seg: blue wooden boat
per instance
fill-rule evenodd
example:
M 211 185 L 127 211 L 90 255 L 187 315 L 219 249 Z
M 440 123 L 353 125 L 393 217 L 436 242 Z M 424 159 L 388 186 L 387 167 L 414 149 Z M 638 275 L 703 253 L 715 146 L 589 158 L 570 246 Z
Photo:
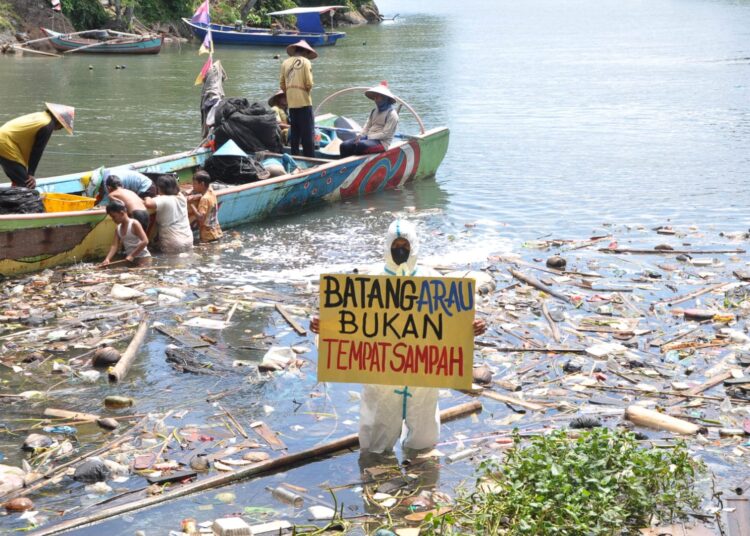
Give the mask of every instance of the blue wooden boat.
M 447 153 L 450 131 L 444 127 L 426 130 L 421 119 L 409 104 L 396 97 L 397 101 L 414 116 L 419 127 L 419 135 L 397 134 L 390 148 L 382 153 L 345 157 L 327 152 L 328 147 L 318 152 L 315 158 L 294 157 L 301 172 L 215 190 L 219 206 L 218 214 L 220 225 L 226 229 L 249 223 L 296 213 L 321 204 L 359 197 L 390 189 L 397 189 L 410 182 L 433 176 Z M 109 248 L 114 231 L 114 225 L 101 206 L 86 210 L 32 214 L 0 215 L 0 275 L 9 276 L 45 269 L 57 265 L 104 258 Z M 208 148 L 194 150 L 133 163 L 128 166 L 144 173 L 178 173 L 183 183 L 189 184 L 193 171 L 213 154 Z M 42 194 L 49 193 L 82 195 L 87 191 L 93 171 L 37 179 L 37 188 Z M 316 125 L 334 139 L 352 131 L 338 128 L 338 116 L 331 114 L 316 115 Z M 341 90 L 325 98 L 317 107 L 316 113 L 328 102 L 340 95 L 351 92 L 359 93 L 370 88 L 354 87 Z
M 163 41 L 162 36 L 149 35 L 145 36 L 140 36 L 107 30 L 96 30 L 75 36 L 64 34 L 45 28 L 40 29 L 49 37 L 50 42 L 55 49 L 64 53 L 76 51 L 81 53 L 102 54 L 156 54 L 160 52 Z
M 226 25 L 197 23 L 185 18 L 182 19 L 191 29 L 196 36 L 202 41 L 210 27 L 214 44 L 261 46 L 287 46 L 303 39 L 311 46 L 316 47 L 335 44 L 337 40 L 346 36 L 345 32 L 326 32 L 320 21 L 320 16 L 327 13 L 333 14 L 335 10 L 346 6 L 322 6 L 307 8 L 297 8 L 269 13 L 270 16 L 284 17 L 291 16 L 296 17 L 296 24 L 298 31 L 245 27 L 241 25 L 233 26 Z

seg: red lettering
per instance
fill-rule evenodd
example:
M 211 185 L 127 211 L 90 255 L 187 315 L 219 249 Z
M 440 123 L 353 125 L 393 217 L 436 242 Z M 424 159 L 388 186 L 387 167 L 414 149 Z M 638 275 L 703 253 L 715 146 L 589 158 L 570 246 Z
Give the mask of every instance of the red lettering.
M 327 369 L 331 369 L 331 343 L 334 342 L 338 342 L 338 340 L 336 339 L 323 339 L 323 343 L 327 343 L 327 351 L 325 352 L 327 357 Z
M 346 350 L 344 350 L 344 344 L 341 343 L 344 341 L 339 341 L 338 349 L 337 354 L 337 369 L 342 370 L 348 370 L 351 365 L 351 359 L 349 359 L 349 364 L 342 366 L 341 357 L 346 354 Z M 351 349 L 351 344 L 350 347 Z
M 382 354 L 378 363 L 378 371 L 383 372 L 386 370 L 386 357 L 388 353 L 388 349 L 392 346 L 391 343 L 385 342 L 380 342 L 376 344 L 380 347 Z
M 390 367 L 392 371 L 396 372 L 400 372 L 403 370 L 405 363 L 404 356 L 401 352 L 402 348 L 407 345 L 401 341 L 394 346 L 393 351 L 393 357 L 390 362 Z M 397 357 L 399 359 L 399 363 L 398 367 L 394 366 L 394 361 Z
M 464 374 L 463 369 L 464 364 L 462 347 L 458 346 L 458 356 L 454 358 L 454 353 L 455 347 L 451 347 L 450 370 L 451 376 L 463 377 Z M 458 374 L 454 374 L 454 366 L 456 363 L 458 366 Z

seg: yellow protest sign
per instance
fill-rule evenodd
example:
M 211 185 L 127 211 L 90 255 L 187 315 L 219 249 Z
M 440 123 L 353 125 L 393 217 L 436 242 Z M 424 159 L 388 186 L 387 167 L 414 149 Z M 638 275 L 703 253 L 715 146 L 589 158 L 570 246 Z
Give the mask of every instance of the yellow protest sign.
M 472 381 L 474 300 L 475 284 L 474 279 L 431 277 L 413 277 L 325 274 L 320 278 L 320 319 L 318 361 L 318 381 L 469 389 Z

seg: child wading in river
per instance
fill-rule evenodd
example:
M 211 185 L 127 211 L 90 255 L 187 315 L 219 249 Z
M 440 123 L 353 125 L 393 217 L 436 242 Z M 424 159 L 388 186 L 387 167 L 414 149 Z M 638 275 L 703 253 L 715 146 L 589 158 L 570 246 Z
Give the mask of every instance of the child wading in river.
M 189 209 L 192 221 L 198 225 L 200 242 L 211 242 L 217 240 L 222 237 L 223 233 L 219 224 L 218 217 L 218 207 L 216 195 L 211 187 L 211 177 L 207 172 L 202 170 L 196 172 L 193 176 L 192 182 L 193 192 L 188 198 L 189 202 Z
M 127 210 L 124 204 L 118 201 L 112 201 L 107 205 L 106 210 L 107 213 L 117 225 L 110 250 L 101 265 L 104 266 L 110 264 L 111 260 L 122 247 L 125 255 L 125 260 L 139 264 L 145 263 L 150 258 L 150 254 L 147 248 L 148 240 L 146 233 L 140 223 L 135 219 L 129 217 Z

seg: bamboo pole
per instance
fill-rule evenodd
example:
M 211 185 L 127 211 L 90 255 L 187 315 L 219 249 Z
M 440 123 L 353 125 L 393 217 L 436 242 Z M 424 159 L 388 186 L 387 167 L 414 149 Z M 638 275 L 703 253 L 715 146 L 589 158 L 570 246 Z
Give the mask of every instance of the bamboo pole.
M 75 33 L 62 34 L 54 36 L 50 36 L 22 42 L 20 45 L 26 45 L 30 44 L 49 40 L 58 37 L 62 38 L 67 37 L 78 35 L 88 32 L 92 30 L 83 30 L 85 31 L 73 32 Z
M 486 390 L 481 392 L 481 395 L 500 402 L 523 407 L 535 411 L 545 411 L 546 407 L 540 404 L 531 402 L 518 398 L 500 394 L 493 391 L 488 391 Z
M 560 333 L 558 328 L 554 320 L 552 319 L 548 309 L 546 301 L 542 302 L 542 310 L 543 314 L 549 325 L 555 342 L 560 343 Z
M 688 250 L 666 249 L 642 249 L 620 248 L 613 249 L 605 248 L 601 248 L 597 251 L 602 252 L 616 254 L 628 253 L 633 254 L 646 254 L 667 255 L 686 254 L 690 255 L 703 254 L 739 254 L 747 252 L 743 249 L 726 249 L 704 250 Z
M 115 366 L 111 368 L 108 374 L 110 382 L 118 382 L 125 378 L 130 368 L 138 350 L 145 338 L 148 328 L 148 315 L 143 313 L 137 329 L 132 339 L 120 360 Z
M 509 268 L 509 272 L 517 279 L 550 295 L 558 299 L 567 303 L 571 303 L 571 300 L 568 296 L 548 287 L 532 276 L 524 274 L 522 272 Z
M 236 481 L 257 475 L 303 463 L 319 457 L 331 455 L 341 450 L 358 448 L 358 434 L 350 434 L 334 441 L 289 455 L 257 463 L 227 474 L 221 474 L 178 487 L 171 491 L 102 510 L 93 514 L 76 518 L 32 532 L 29 536 L 51 536 L 78 527 L 106 519 L 128 512 L 144 508 L 198 492 L 223 486 Z M 444 410 L 440 412 L 441 422 L 452 420 L 480 411 L 482 407 L 481 403 L 475 400 Z
M 48 56 L 49 57 L 53 57 L 58 58 L 62 57 L 61 55 L 32 49 L 23 47 L 24 46 L 14 44 L 10 47 L 15 50 L 19 50 L 23 52 L 31 53 Z

